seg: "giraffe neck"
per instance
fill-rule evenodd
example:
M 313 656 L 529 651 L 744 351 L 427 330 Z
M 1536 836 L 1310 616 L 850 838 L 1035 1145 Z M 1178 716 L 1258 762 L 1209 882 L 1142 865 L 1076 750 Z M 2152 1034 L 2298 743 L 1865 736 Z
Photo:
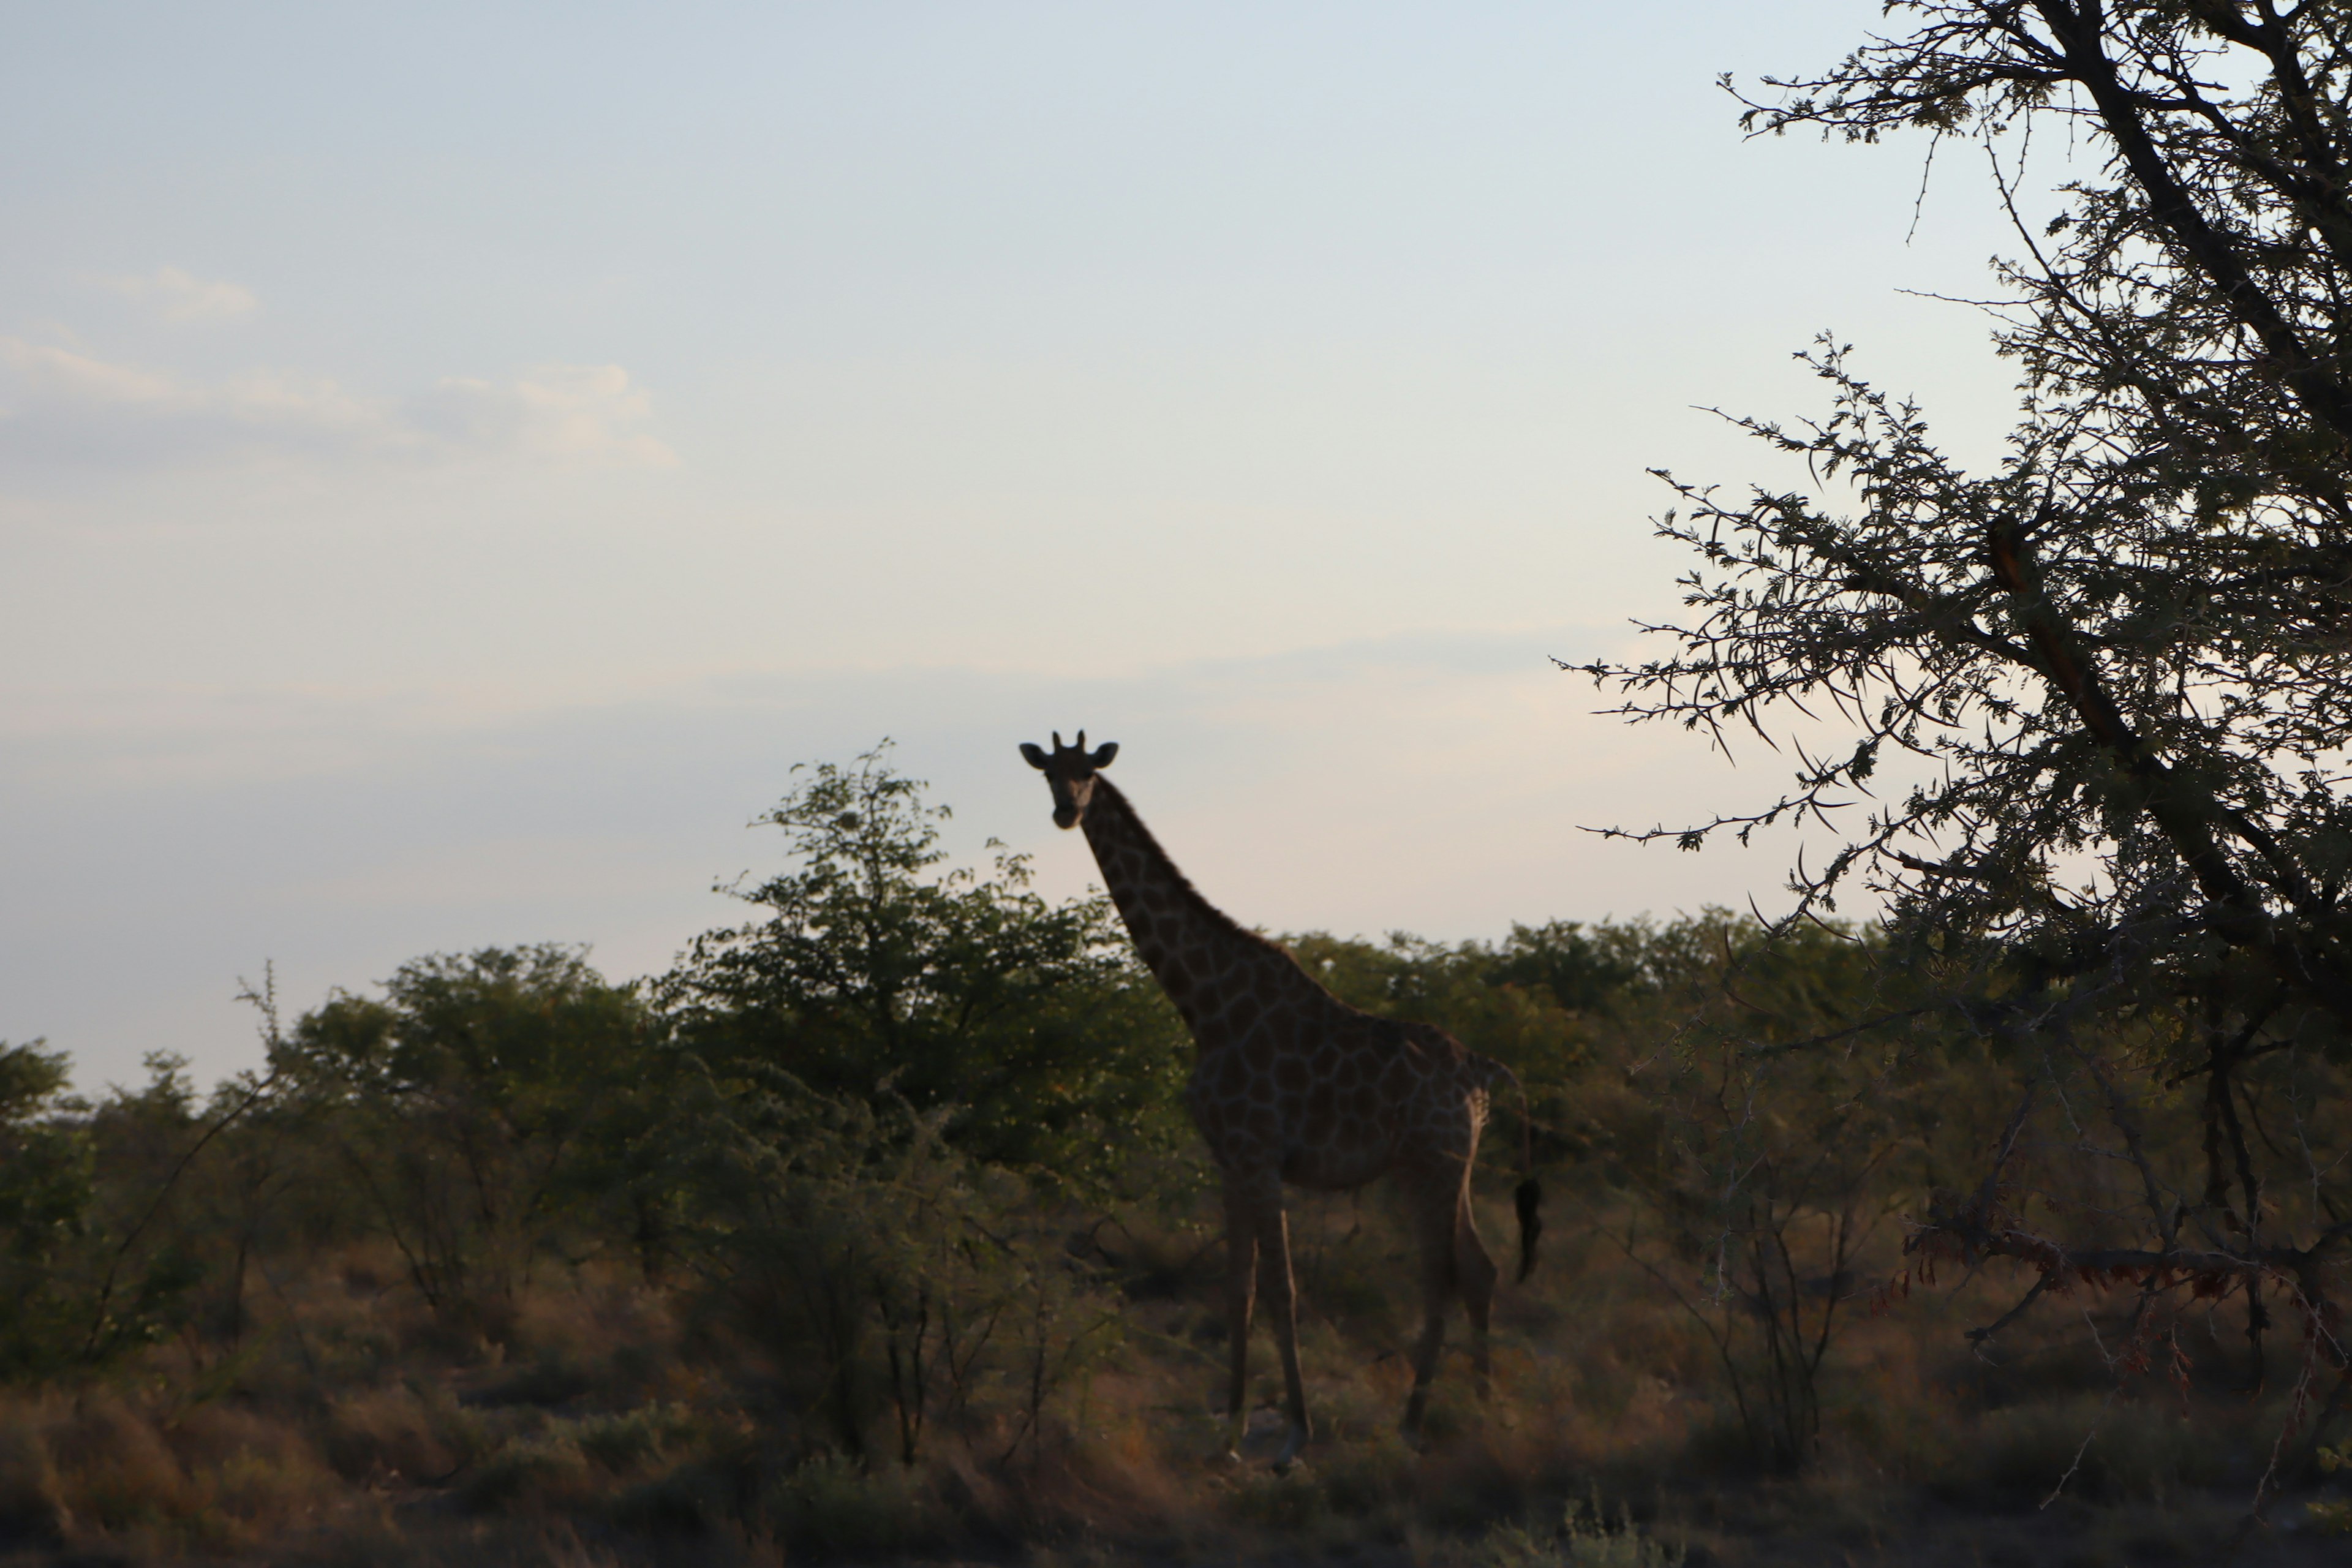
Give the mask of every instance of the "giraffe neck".
M 1142 957 L 1203 1046 L 1211 1044 L 1203 1026 L 1215 1021 L 1229 1027 L 1245 1021 L 1233 1016 L 1236 998 L 1248 997 L 1255 1006 L 1303 1003 L 1330 1005 L 1332 998 L 1282 950 L 1236 923 L 1197 891 L 1159 845 L 1121 793 L 1098 775 L 1081 823 L 1110 894 Z

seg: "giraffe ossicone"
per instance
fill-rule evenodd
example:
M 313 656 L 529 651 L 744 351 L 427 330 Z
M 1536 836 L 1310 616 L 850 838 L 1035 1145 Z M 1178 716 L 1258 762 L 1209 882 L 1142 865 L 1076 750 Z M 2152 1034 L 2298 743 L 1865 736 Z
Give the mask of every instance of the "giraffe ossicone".
M 1113 742 L 1089 752 L 1081 730 L 1076 746 L 1022 744 L 1022 755 L 1047 776 L 1056 826 L 1083 828 L 1110 895 L 1145 962 L 1168 993 L 1199 1047 L 1187 1105 L 1222 1173 L 1227 1238 L 1230 1374 L 1227 1413 L 1237 1451 L 1244 1424 L 1249 1322 L 1262 1290 L 1285 1377 L 1288 1428 L 1276 1467 L 1287 1467 L 1312 1435 L 1296 1345 L 1296 1296 L 1281 1187 L 1348 1191 L 1385 1173 L 1396 1176 L 1417 1238 L 1425 1314 L 1403 1427 L 1415 1434 L 1424 1413 L 1452 1301 L 1461 1300 L 1472 1325 L 1472 1359 L 1483 1397 L 1490 1373 L 1487 1329 L 1497 1269 L 1476 1235 L 1469 1184 L 1495 1084 L 1519 1085 L 1510 1070 L 1432 1026 L 1378 1017 L 1341 1003 L 1280 948 L 1227 917 L 1192 886 L 1102 771 L 1118 752 Z M 1520 1227 L 1522 1280 L 1534 1264 L 1541 1190 L 1525 1172 L 1514 1199 Z

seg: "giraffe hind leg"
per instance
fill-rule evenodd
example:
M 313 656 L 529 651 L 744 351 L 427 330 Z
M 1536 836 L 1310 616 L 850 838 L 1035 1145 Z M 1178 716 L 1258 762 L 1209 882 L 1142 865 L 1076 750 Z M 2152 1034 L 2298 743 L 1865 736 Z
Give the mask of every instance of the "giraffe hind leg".
M 1465 1184 L 1458 1201 L 1453 1239 L 1455 1280 L 1464 1300 L 1471 1329 L 1473 1363 L 1478 1396 L 1483 1403 L 1491 1392 L 1491 1367 L 1489 1332 L 1491 1308 L 1499 1271 L 1477 1233 Z
M 1435 1374 L 1443 1347 L 1446 1312 L 1458 1286 L 1455 1242 L 1457 1188 L 1446 1183 L 1421 1181 L 1408 1190 L 1418 1247 L 1425 1321 L 1414 1356 L 1414 1381 L 1402 1426 L 1408 1437 L 1417 1435 L 1425 1414 L 1429 1388 Z

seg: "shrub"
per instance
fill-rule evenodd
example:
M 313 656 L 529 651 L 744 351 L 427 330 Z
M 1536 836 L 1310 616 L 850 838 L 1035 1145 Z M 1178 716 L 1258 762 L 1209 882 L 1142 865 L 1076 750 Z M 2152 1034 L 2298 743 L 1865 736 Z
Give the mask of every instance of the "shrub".
M 792 1435 L 861 1460 L 878 1454 L 872 1426 L 887 1419 L 887 1450 L 912 1465 L 936 1424 L 971 1430 L 992 1421 L 1006 1433 L 1006 1457 L 1041 1438 L 1050 1410 L 1111 1341 L 1118 1308 L 1067 1245 L 1067 1228 L 1020 1178 L 962 1155 L 942 1137 L 945 1114 L 820 1096 L 783 1074 L 769 1074 L 764 1089 L 728 1095 L 711 1079 L 668 1134 L 695 1201 L 680 1243 L 711 1307 L 739 1340 L 764 1353 L 793 1414 Z

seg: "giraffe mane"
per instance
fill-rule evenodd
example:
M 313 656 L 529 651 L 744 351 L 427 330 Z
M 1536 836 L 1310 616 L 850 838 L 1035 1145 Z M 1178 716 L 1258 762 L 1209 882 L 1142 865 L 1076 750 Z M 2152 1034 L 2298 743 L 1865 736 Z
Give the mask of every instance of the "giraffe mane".
M 1299 964 L 1295 955 L 1275 941 L 1236 921 L 1199 890 L 1181 867 L 1158 841 L 1127 796 L 1101 774 L 1096 774 L 1094 787 L 1097 796 L 1107 794 L 1117 803 L 1136 833 L 1168 868 L 1180 892 L 1226 931 L 1284 959 L 1293 970 L 1327 996 L 1331 994 Z

